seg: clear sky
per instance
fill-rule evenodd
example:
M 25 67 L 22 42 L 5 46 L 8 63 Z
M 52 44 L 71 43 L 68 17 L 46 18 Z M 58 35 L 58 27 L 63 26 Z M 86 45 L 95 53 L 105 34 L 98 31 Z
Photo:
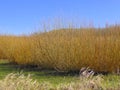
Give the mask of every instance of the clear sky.
M 69 22 L 73 21 L 73 24 L 78 24 L 94 23 L 95 26 L 99 26 L 103 27 L 106 23 L 111 24 L 120 23 L 120 0 L 0 0 L 0 33 L 15 34 L 27 34 L 31 32 L 33 32 L 38 29 L 38 28 L 42 30 L 41 25 L 46 24 L 50 25 L 54 21 L 59 22 L 59 20 L 61 17 L 64 21 L 65 22 Z M 54 23 L 55 25 L 55 22 Z

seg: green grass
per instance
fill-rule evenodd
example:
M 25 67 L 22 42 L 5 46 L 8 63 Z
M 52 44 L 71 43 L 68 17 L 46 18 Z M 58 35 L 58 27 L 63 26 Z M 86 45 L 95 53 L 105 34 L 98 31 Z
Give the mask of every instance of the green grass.
M 6 61 L 1 60 L 0 63 L 0 79 L 2 79 L 7 75 L 10 73 L 17 73 L 21 72 L 26 75 L 31 74 L 33 79 L 36 79 L 40 82 L 49 82 L 53 84 L 53 85 L 57 85 L 61 83 L 69 83 L 73 81 L 77 81 L 79 79 L 77 77 L 68 75 L 62 75 L 57 73 L 56 71 L 52 70 L 38 70 L 26 68 L 22 69 L 16 68 L 16 66 L 11 64 L 10 64 Z
M 51 84 L 56 86 L 57 85 L 62 83 L 63 85 L 64 83 L 67 84 L 65 83 L 75 82 L 79 80 L 79 77 L 78 76 L 74 76 L 68 75 L 58 74 L 56 71 L 52 70 L 38 70 L 26 68 L 24 69 L 14 68 L 17 66 L 10 64 L 6 61 L 1 60 L 0 63 L 0 79 L 2 79 L 7 75 L 10 73 L 17 73 L 22 71 L 22 73 L 26 75 L 31 74 L 33 79 L 34 79 L 40 82 L 47 82 L 51 83 Z M 118 85 L 119 83 L 120 85 L 120 76 L 116 75 L 114 75 L 110 74 L 112 75 L 107 75 L 103 76 L 104 80 L 105 80 L 103 84 L 106 86 L 104 87 L 117 87 Z
M 110 74 L 112 75 L 107 75 L 103 77 L 105 81 L 103 84 L 106 86 L 104 87 L 111 88 L 109 87 L 114 88 L 119 86 L 120 88 L 120 75 L 114 75 Z

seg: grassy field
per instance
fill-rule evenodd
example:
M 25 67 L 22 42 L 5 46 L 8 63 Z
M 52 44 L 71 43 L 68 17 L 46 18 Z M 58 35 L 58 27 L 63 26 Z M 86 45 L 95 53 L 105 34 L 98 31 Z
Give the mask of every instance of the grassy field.
M 2 79 L 7 75 L 10 73 L 21 73 L 21 72 L 26 75 L 31 74 L 33 78 L 33 79 L 37 79 L 37 81 L 42 82 L 49 82 L 53 84 L 53 85 L 57 85 L 61 83 L 69 83 L 73 81 L 77 81 L 79 79 L 77 77 L 69 75 L 70 74 L 64 75 L 66 74 L 60 74 L 56 71 L 52 70 L 39 70 L 27 68 L 21 69 L 18 67 L 15 66 L 17 65 L 12 65 L 7 61 L 5 61 L 1 60 L 0 63 L 0 79 Z
M 74 75 L 62 73 L 58 73 L 57 71 L 53 70 L 40 70 L 40 69 L 38 70 L 34 68 L 19 68 L 19 66 L 18 65 L 14 65 L 10 64 L 7 60 L 1 60 L 0 63 L 0 80 L 4 79 L 5 77 L 6 76 L 11 73 L 21 73 L 27 76 L 29 74 L 31 74 L 32 79 L 35 80 L 36 80 L 41 83 L 47 82 L 51 84 L 51 85 L 56 87 L 61 84 L 66 85 L 70 83 L 74 83 L 79 81 L 80 76 L 77 74 L 75 75 L 74 73 Z M 106 75 L 102 76 L 102 80 L 103 78 L 104 80 L 102 83 L 103 86 L 104 84 L 104 88 L 114 88 L 111 90 L 115 90 L 113 89 L 116 88 L 119 86 L 120 82 L 120 76 L 118 75 L 108 74 L 110 75 Z

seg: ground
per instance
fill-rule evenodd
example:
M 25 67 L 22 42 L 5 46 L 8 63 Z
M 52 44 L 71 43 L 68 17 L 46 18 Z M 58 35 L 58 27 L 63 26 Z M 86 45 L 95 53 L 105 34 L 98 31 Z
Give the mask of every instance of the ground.
M 21 69 L 17 67 L 16 66 L 16 65 L 9 64 L 7 61 L 1 61 L 0 64 L 0 79 L 3 79 L 7 74 L 12 73 L 17 73 L 21 72 L 26 75 L 29 74 L 31 74 L 33 79 L 37 79 L 39 82 L 43 82 L 47 81 L 55 85 L 62 83 L 68 83 L 73 81 L 77 81 L 78 79 L 78 77 L 76 76 L 74 76 L 56 73 L 56 71 L 52 70 L 39 70 L 26 68 L 22 69 L 24 68 Z
M 43 69 L 39 70 L 27 68 L 21 68 L 21 69 L 17 67 L 15 66 L 17 65 L 13 65 L 11 64 L 7 61 L 5 61 L 1 60 L 0 63 L 0 79 L 3 79 L 7 74 L 12 73 L 19 73 L 21 72 L 26 75 L 30 74 L 32 75 L 31 77 L 36 80 L 40 82 L 48 82 L 56 86 L 57 85 L 63 83 L 61 84 L 66 83 L 75 82 L 79 80 L 79 75 L 75 75 L 65 74 L 58 73 L 54 70 L 41 70 Z M 104 75 L 103 77 L 105 81 L 104 83 L 106 87 L 116 87 L 119 83 L 120 85 L 120 77 L 119 75 L 115 75 L 111 74 L 112 75 Z

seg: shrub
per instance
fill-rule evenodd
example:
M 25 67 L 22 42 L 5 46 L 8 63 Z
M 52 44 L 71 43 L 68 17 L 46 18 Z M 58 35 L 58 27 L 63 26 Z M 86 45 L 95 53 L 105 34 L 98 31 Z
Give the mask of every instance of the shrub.
M 120 66 L 120 26 L 114 26 L 110 27 L 107 27 L 103 29 L 87 28 L 76 29 L 72 28 L 66 29 L 55 30 L 47 32 L 33 34 L 28 36 L 0 36 L 0 58 L 6 58 L 15 63 L 25 65 L 31 64 L 32 65 L 37 65 L 42 68 L 56 69 L 56 70 L 60 71 L 79 70 L 83 67 L 89 67 L 95 70 L 95 71 L 104 72 L 119 72 Z

